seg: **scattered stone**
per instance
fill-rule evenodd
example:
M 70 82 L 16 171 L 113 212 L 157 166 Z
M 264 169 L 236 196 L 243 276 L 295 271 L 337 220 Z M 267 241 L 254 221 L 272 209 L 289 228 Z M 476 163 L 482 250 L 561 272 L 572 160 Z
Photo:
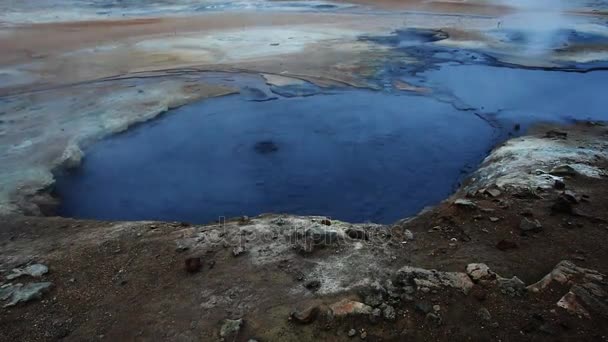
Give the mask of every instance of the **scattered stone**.
M 579 202 L 579 198 L 576 194 L 576 193 L 570 190 L 565 190 L 562 195 L 565 199 L 574 204 L 578 203 Z
M 441 310 L 441 306 L 439 305 L 433 305 L 433 311 L 435 312 L 439 312 Z
M 350 329 L 348 332 L 348 337 L 354 337 L 356 334 L 356 330 L 354 329 Z
M 467 265 L 466 268 L 467 275 L 475 282 L 486 281 L 493 281 L 498 277 L 495 273 L 491 271 L 487 265 L 482 263 L 473 263 Z
M 436 314 L 432 313 L 428 313 L 425 318 L 425 320 L 426 322 L 435 326 L 439 326 L 442 324 L 442 320 L 440 316 Z
M 580 278 L 584 281 L 593 281 L 595 280 L 602 281 L 606 276 L 594 270 L 581 267 L 579 267 L 570 261 L 566 260 L 562 260 L 557 264 L 553 270 L 539 281 L 527 287 L 532 291 L 537 292 L 541 291 L 547 288 L 551 283 L 556 282 L 560 284 L 566 284 L 564 285 L 572 284 L 575 279 Z
M 437 289 L 445 287 L 449 287 L 461 290 L 463 293 L 468 294 L 469 290 L 473 287 L 473 283 L 466 273 L 456 272 L 443 272 L 435 270 L 430 270 L 408 266 L 406 266 L 397 271 L 397 276 L 400 282 L 405 285 L 415 285 L 417 289 L 426 288 L 433 289 Z
M 243 320 L 241 319 L 233 320 L 229 319 L 225 319 L 223 323 L 220 330 L 220 336 L 221 338 L 225 338 L 231 336 L 237 336 L 243 324 Z
M 554 188 L 558 190 L 562 190 L 565 189 L 566 185 L 565 184 L 562 180 L 556 179 L 554 183 Z
M 502 251 L 505 251 L 510 249 L 514 249 L 518 248 L 518 246 L 515 242 L 508 240 L 503 240 L 505 239 L 501 240 L 496 244 L 496 248 Z
M 365 295 L 364 299 L 364 303 L 373 307 L 375 307 L 381 305 L 383 301 L 383 297 L 382 293 L 374 291 Z
M 298 323 L 303 324 L 308 324 L 314 321 L 318 315 L 320 311 L 319 307 L 317 306 L 312 306 L 304 310 L 296 310 L 292 312 L 290 316 L 291 316 L 292 320 Z
M 414 239 L 414 235 L 409 229 L 405 229 L 403 233 L 406 241 L 410 241 Z
M 497 197 L 501 195 L 501 191 L 496 188 L 488 188 L 490 189 L 486 189 L 484 193 L 490 195 L 492 197 Z
M 591 317 L 591 312 L 608 319 L 608 304 L 605 299 L 608 298 L 608 287 L 605 282 L 606 276 L 594 270 L 580 267 L 569 261 L 565 260 L 559 263 L 551 272 L 538 282 L 529 286 L 528 289 L 532 292 L 541 292 L 554 282 L 564 285 L 571 286 L 570 290 L 557 302 L 558 306 L 573 314 L 585 317 Z
M 521 296 L 525 294 L 527 290 L 526 289 L 525 283 L 515 276 L 510 279 L 506 278 L 498 277 L 498 285 L 502 293 L 508 295 L 512 297 L 516 297 Z
M 396 312 L 394 308 L 392 306 L 384 304 L 382 307 L 383 316 L 386 320 L 390 321 L 394 321 L 396 318 Z
M 15 279 L 24 275 L 29 275 L 29 276 L 38 278 L 47 273 L 48 273 L 48 267 L 42 264 L 33 264 L 27 266 L 23 268 L 16 268 L 12 270 L 12 273 L 6 276 L 6 280 L 11 280 Z
M 188 273 L 195 273 L 199 271 L 202 267 L 202 265 L 201 258 L 197 257 L 193 257 L 185 259 L 185 268 Z
M 52 286 L 52 282 L 41 282 L 37 283 L 30 283 L 25 285 L 21 284 L 10 285 L 0 290 L 0 300 L 6 300 L 10 298 L 9 302 L 2 307 L 7 307 L 14 306 L 21 302 L 28 302 L 36 299 L 40 299 L 44 293 L 48 292 Z
M 476 314 L 479 319 L 486 322 L 490 321 L 492 318 L 490 312 L 484 307 L 483 307 L 479 309 Z
M 489 217 L 489 219 L 491 222 L 495 222 L 494 223 L 499 221 L 501 219 L 497 217 Z
M 578 173 L 575 169 L 568 165 L 561 165 L 556 167 L 555 167 L 548 172 L 552 175 L 559 176 L 568 176 L 573 177 L 577 175 Z
M 329 306 L 332 313 L 334 317 L 343 317 L 355 315 L 369 315 L 373 311 L 372 307 L 360 302 L 355 301 L 347 299 L 343 299 Z
M 458 199 L 453 202 L 456 206 L 469 209 L 473 209 L 477 208 L 477 206 L 473 201 L 465 199 Z
M 246 252 L 245 248 L 241 246 L 236 246 L 238 247 L 234 247 L 232 251 L 233 255 L 234 256 L 236 257 L 241 255 L 245 253 Z
M 364 330 L 363 330 L 360 335 L 360 339 L 365 340 L 367 337 L 367 332 Z
M 304 286 L 309 290 L 313 292 L 316 292 L 321 286 L 321 282 L 318 280 L 310 280 L 312 281 L 308 281 Z
M 331 224 L 331 220 L 327 219 L 324 219 L 320 221 L 320 223 L 327 226 L 331 226 L 332 222 Z
M 520 222 L 519 229 L 520 227 L 521 233 L 522 235 L 526 235 L 528 233 L 536 233 L 541 232 L 543 228 L 541 224 L 538 220 L 531 220 L 527 218 L 524 217 Z
M 189 248 L 190 247 L 180 244 L 178 244 L 176 248 L 176 251 L 179 252 L 183 252 L 188 250 Z

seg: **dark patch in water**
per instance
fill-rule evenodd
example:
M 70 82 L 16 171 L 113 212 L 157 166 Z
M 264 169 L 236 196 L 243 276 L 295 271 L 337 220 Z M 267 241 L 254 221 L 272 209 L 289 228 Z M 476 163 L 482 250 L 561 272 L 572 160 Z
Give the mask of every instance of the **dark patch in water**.
M 269 154 L 278 151 L 278 146 L 272 141 L 260 141 L 255 144 L 254 148 L 257 153 L 262 154 Z

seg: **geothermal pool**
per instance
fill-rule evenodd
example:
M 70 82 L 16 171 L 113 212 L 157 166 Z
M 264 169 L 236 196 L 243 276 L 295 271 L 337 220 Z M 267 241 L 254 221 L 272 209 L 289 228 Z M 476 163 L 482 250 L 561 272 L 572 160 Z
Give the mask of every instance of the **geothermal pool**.
M 324 215 L 337 219 L 359 222 L 389 223 L 417 212 L 446 198 L 479 163 L 493 146 L 510 135 L 519 134 L 529 125 L 541 121 L 608 120 L 608 100 L 602 89 L 608 77 L 605 71 L 581 73 L 505 68 L 480 65 L 447 65 L 414 75 L 395 74 L 391 76 L 430 87 L 434 92 L 427 96 L 408 94 L 389 89 L 381 91 L 336 89 L 291 98 L 287 92 L 249 83 L 240 94 L 192 103 L 171 111 L 154 120 L 98 142 L 86 151 L 86 156 L 81 168 L 57 174 L 56 193 L 63 201 L 59 214 L 66 216 L 112 220 L 167 220 L 203 223 L 226 217 L 260 214 L 264 212 Z M 514 124 L 520 124 L 522 131 L 513 130 Z

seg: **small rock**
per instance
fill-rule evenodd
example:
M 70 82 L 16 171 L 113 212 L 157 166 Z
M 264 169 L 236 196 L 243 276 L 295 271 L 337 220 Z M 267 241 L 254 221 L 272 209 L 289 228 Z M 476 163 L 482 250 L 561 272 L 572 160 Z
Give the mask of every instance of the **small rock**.
M 236 246 L 238 247 L 234 247 L 232 251 L 233 255 L 234 256 L 236 257 L 241 255 L 245 253 L 246 252 L 245 248 L 241 246 Z
M 435 326 L 439 326 L 442 324 L 442 320 L 440 316 L 433 313 L 428 313 L 425 318 L 425 321 Z
M 310 280 L 312 281 L 308 281 L 304 286 L 309 290 L 313 292 L 316 292 L 321 286 L 321 282 L 318 280 Z
M 406 240 L 406 241 L 410 241 L 414 239 L 414 235 L 409 229 L 405 229 L 403 233 Z
M 483 307 L 479 309 L 476 314 L 477 316 L 480 320 L 488 322 L 489 321 L 492 319 L 490 312 L 484 307 Z
M 562 190 L 565 189 L 566 186 L 564 182 L 558 179 L 556 179 L 554 183 L 554 188 L 558 190 Z
M 560 176 L 569 176 L 573 177 L 577 175 L 578 173 L 575 169 L 568 165 L 563 165 L 552 168 L 549 172 L 551 175 Z
M 490 270 L 486 264 L 480 263 L 467 264 L 466 269 L 467 274 L 474 282 L 487 281 L 492 281 L 496 279 L 496 274 Z
M 477 208 L 477 205 L 473 202 L 471 200 L 463 199 L 458 199 L 453 202 L 453 203 L 458 206 L 464 208 L 473 209 Z
M 365 340 L 367 337 L 367 333 L 366 331 L 362 331 L 360 335 L 360 339 Z
M 501 195 L 501 191 L 495 188 L 485 189 L 485 193 L 491 196 L 492 197 L 497 197 Z
M 3 288 L 0 292 L 0 299 L 5 300 L 10 298 L 10 301 L 3 307 L 8 307 L 13 306 L 21 302 L 28 302 L 36 299 L 40 299 L 44 293 L 48 292 L 52 288 L 52 283 L 48 282 L 41 282 L 37 283 L 29 283 L 25 285 L 21 284 L 9 285 L 9 287 Z
M 439 312 L 441 310 L 441 306 L 439 305 L 433 305 L 433 311 L 435 312 Z
M 521 233 L 522 235 L 526 235 L 528 233 L 536 233 L 542 231 L 543 228 L 541 224 L 538 220 L 531 220 L 527 218 L 523 218 L 520 222 L 519 229 L 520 227 Z
M 33 264 L 27 266 L 23 268 L 17 268 L 12 270 L 13 273 L 6 276 L 6 280 L 12 280 L 22 276 L 27 275 L 38 278 L 47 273 L 48 273 L 48 267 L 42 264 Z
M 243 324 L 243 320 L 241 319 L 234 320 L 228 319 L 226 319 L 222 325 L 220 331 L 220 337 L 225 338 L 233 335 L 236 337 L 238 334 Z
M 518 248 L 518 246 L 515 242 L 508 240 L 501 240 L 496 244 L 496 248 L 502 251 L 505 251 L 510 249 L 514 249 Z
M 521 296 L 527 292 L 526 288 L 525 283 L 515 276 L 511 279 L 505 278 L 498 278 L 498 284 L 500 289 L 502 293 L 514 297 Z
M 201 259 L 198 257 L 193 257 L 185 259 L 185 268 L 188 273 L 195 273 L 199 271 L 201 269 L 202 265 Z
M 318 306 L 313 306 L 303 310 L 296 310 L 292 312 L 290 316 L 293 320 L 294 321 L 301 324 L 308 324 L 314 321 L 318 315 L 320 311 L 320 310 Z
M 320 223 L 327 226 L 331 226 L 332 222 L 331 224 L 331 220 L 327 219 L 324 219 L 320 221 Z
M 498 222 L 500 219 L 501 218 L 495 217 L 489 217 L 489 220 L 492 222 Z
M 394 321 L 396 318 L 396 313 L 395 308 L 389 305 L 383 305 L 383 315 L 386 320 L 390 321 Z
M 356 334 L 356 330 L 354 329 L 350 329 L 348 332 L 348 337 L 354 337 Z
M 365 295 L 364 299 L 364 303 L 373 307 L 376 307 L 382 304 L 383 300 L 383 294 L 379 292 L 375 291 Z
M 574 192 L 570 190 L 565 190 L 562 195 L 565 199 L 574 204 L 578 203 L 579 201 L 579 197 Z
M 176 251 L 179 252 L 183 252 L 189 249 L 189 247 L 181 244 L 178 244 L 177 248 L 176 246 Z

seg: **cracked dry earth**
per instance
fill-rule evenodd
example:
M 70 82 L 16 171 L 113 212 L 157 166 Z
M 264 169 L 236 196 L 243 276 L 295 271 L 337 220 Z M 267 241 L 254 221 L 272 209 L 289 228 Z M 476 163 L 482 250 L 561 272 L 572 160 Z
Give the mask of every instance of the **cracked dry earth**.
M 472 177 L 457 193 L 437 206 L 393 225 L 352 224 L 321 217 L 303 217 L 271 214 L 250 218 L 244 217 L 207 225 L 193 225 L 183 222 L 134 222 L 114 223 L 58 218 L 7 216 L 0 234 L 3 292 L 7 306 L 0 311 L 1 340 L 133 340 L 228 341 L 365 340 L 369 341 L 434 340 L 537 340 L 606 341 L 608 310 L 608 254 L 603 244 L 608 236 L 606 182 L 608 128 L 596 123 L 580 123 L 566 129 L 541 125 L 527 136 L 515 138 L 496 148 Z M 33 284 L 52 283 L 12 306 Z

